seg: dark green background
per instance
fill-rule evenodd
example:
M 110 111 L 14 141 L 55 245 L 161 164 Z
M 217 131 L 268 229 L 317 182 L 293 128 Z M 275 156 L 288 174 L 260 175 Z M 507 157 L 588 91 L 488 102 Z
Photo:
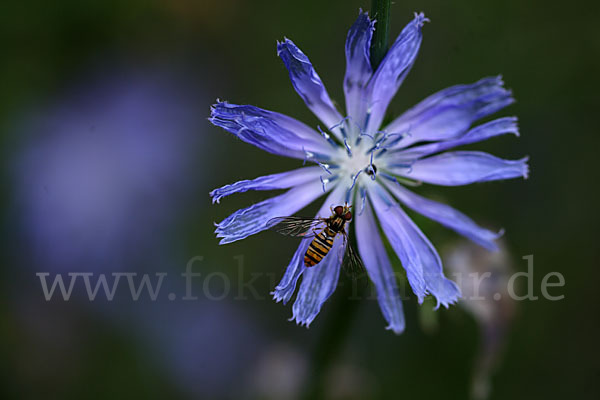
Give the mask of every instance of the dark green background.
M 61 329 L 29 335 L 19 315 L 24 308 L 15 294 L 35 284 L 37 266 L 23 265 L 23 254 L 32 250 L 18 236 L 12 185 L 15 177 L 9 162 L 24 144 L 14 128 L 17 121 L 27 118 L 28 110 L 51 104 L 73 85 L 112 62 L 134 70 L 151 64 L 174 70 L 198 95 L 195 130 L 203 139 L 197 149 L 198 174 L 190 175 L 188 196 L 190 203 L 169 240 L 177 243 L 175 260 L 167 266 L 174 274 L 183 271 L 187 258 L 203 254 L 202 272 L 223 271 L 237 279 L 235 255 L 243 255 L 248 271 L 275 273 L 278 278 L 295 248 L 295 242 L 266 233 L 220 248 L 212 234 L 213 224 L 238 208 L 265 198 L 265 193 L 250 193 L 226 199 L 219 205 L 210 205 L 209 190 L 224 184 L 298 166 L 299 162 L 268 155 L 208 124 L 209 104 L 216 98 L 259 106 L 288 114 L 315 126 L 317 122 L 293 90 L 282 62 L 276 56 L 275 41 L 288 36 L 307 53 L 333 97 L 343 105 L 344 39 L 359 8 L 369 9 L 369 1 L 92 1 L 54 1 L 5 2 L 0 13 L 2 60 L 0 64 L 0 122 L 4 179 L 4 231 L 3 299 L 0 311 L 4 390 L 13 398 L 183 398 L 194 397 L 166 372 L 162 349 L 145 344 L 144 334 L 110 322 L 86 301 L 44 303 L 38 290 L 28 295 L 30 312 L 50 319 L 50 326 L 73 325 L 71 340 L 60 341 Z M 416 11 L 423 11 L 432 21 L 424 26 L 424 40 L 417 62 L 389 110 L 394 115 L 433 92 L 453 84 L 471 82 L 488 75 L 502 74 L 507 86 L 513 89 L 517 102 L 500 115 L 518 115 L 521 138 L 506 137 L 476 146 L 508 159 L 530 155 L 531 178 L 454 188 L 428 188 L 424 191 L 457 206 L 477 220 L 506 228 L 505 238 L 518 271 L 527 268 L 523 255 L 534 254 L 536 289 L 545 273 L 558 270 L 565 276 L 564 300 L 555 302 L 544 300 L 519 302 L 502 363 L 494 377 L 492 399 L 597 398 L 599 374 L 597 288 L 600 281 L 597 238 L 598 128 L 598 75 L 600 55 L 599 15 L 597 2 L 517 1 L 437 1 L 397 1 L 392 5 L 391 33 L 394 38 Z M 479 340 L 474 320 L 459 307 L 439 311 L 440 325 L 436 332 L 427 334 L 420 327 L 415 299 L 405 302 L 408 330 L 398 338 L 386 330 L 375 301 L 365 302 L 344 331 L 335 333 L 341 351 L 333 356 L 333 363 L 348 363 L 362 367 L 369 379 L 367 395 L 379 398 L 468 398 L 470 371 Z M 287 321 L 292 309 L 267 300 L 250 300 L 233 304 L 262 331 L 258 354 L 271 343 L 287 345 L 310 360 L 325 332 L 333 301 L 329 301 L 309 331 Z M 238 372 L 213 397 L 254 396 L 243 375 L 255 367 L 256 357 L 239 358 Z M 425 220 L 416 219 L 437 247 L 457 238 L 454 234 Z M 258 279 L 256 288 L 264 294 L 271 290 L 271 282 Z M 235 333 L 225 329 L 210 340 L 218 341 Z M 216 355 L 195 361 L 210 366 Z M 156 305 L 151 303 L 143 305 L 150 314 Z M 63 318 L 52 319 L 58 309 Z M 210 341 L 197 345 L 211 347 Z

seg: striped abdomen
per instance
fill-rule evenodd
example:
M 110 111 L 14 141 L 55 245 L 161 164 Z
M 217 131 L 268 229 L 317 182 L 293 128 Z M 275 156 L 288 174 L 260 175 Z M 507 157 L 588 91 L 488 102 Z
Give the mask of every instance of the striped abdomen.
M 306 267 L 311 267 L 319 263 L 328 253 L 332 247 L 336 232 L 332 231 L 329 227 L 325 227 L 311 242 L 304 257 L 304 262 Z

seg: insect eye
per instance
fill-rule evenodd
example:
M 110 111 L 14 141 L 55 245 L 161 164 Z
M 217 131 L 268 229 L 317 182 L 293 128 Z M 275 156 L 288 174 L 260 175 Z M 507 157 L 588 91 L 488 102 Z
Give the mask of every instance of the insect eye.
M 336 206 L 334 209 L 335 214 L 338 214 L 336 215 L 341 216 L 343 211 L 343 207 L 341 206 Z
M 350 212 L 346 212 L 348 213 L 344 214 L 343 219 L 347 221 L 352 219 L 352 213 Z

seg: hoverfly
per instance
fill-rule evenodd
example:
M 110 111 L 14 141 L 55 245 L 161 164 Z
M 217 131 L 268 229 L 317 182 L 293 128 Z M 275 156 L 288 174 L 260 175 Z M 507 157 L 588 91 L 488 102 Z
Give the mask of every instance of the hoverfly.
M 339 235 L 343 237 L 345 248 L 344 263 L 351 270 L 355 271 L 363 269 L 363 265 L 361 260 L 356 254 L 349 241 L 345 226 L 352 218 L 351 205 L 346 204 L 343 206 L 340 205 L 330 208 L 332 215 L 327 218 L 310 218 L 290 216 L 274 218 L 267 222 L 267 226 L 272 229 L 283 235 L 299 237 L 303 238 L 314 237 L 309 246 L 304 256 L 304 265 L 307 267 L 312 267 L 320 263 L 323 258 L 328 254 L 332 247 L 335 238 Z

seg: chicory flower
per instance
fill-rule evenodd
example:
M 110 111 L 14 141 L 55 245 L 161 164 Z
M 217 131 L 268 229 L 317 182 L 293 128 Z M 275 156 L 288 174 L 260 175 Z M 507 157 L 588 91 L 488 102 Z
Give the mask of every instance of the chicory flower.
M 284 193 L 235 212 L 217 225 L 216 233 L 223 244 L 240 240 L 267 229 L 269 221 L 276 217 L 291 216 L 324 194 L 329 194 L 317 216 L 331 216 L 330 206 L 346 203 L 354 205 L 354 231 L 360 256 L 377 291 L 379 305 L 390 329 L 397 333 L 403 332 L 405 324 L 397 282 L 379 227 L 401 262 L 413 291 L 421 304 L 428 293 L 436 298 L 438 304 L 447 307 L 460 297 L 458 286 L 444 275 L 439 255 L 429 240 L 404 211 L 404 206 L 436 221 L 490 250 L 498 248 L 494 241 L 500 234 L 480 227 L 464 214 L 448 206 L 422 197 L 405 187 L 420 183 L 451 186 L 528 176 L 527 159 L 505 160 L 483 152 L 454 150 L 453 148 L 509 133 L 519 135 L 515 117 L 504 117 L 473 127 L 475 122 L 500 110 L 514 101 L 511 92 L 504 88 L 500 77 L 488 77 L 471 84 L 453 86 L 432 95 L 383 126 L 386 109 L 415 62 L 422 39 L 421 27 L 427 19 L 420 13 L 404 28 L 376 70 L 370 64 L 370 48 L 375 22 L 361 12 L 348 34 L 345 48 L 347 65 L 344 81 L 346 104 L 345 116 L 337 109 L 307 56 L 289 38 L 277 44 L 277 52 L 287 68 L 294 88 L 327 129 L 314 129 L 293 118 L 249 105 L 236 105 L 220 101 L 212 107 L 210 121 L 245 141 L 273 154 L 295 158 L 315 165 L 235 183 L 214 190 L 210 193 L 214 203 L 231 194 L 253 190 L 287 189 Z M 293 319 L 299 324 L 309 326 L 336 288 L 342 260 L 334 254 L 346 243 L 338 238 L 327 256 L 315 267 L 306 267 L 302 260 L 312 238 L 304 238 L 301 242 L 273 295 L 276 301 L 286 303 L 292 298 L 301 275 L 302 279 L 293 307 Z

